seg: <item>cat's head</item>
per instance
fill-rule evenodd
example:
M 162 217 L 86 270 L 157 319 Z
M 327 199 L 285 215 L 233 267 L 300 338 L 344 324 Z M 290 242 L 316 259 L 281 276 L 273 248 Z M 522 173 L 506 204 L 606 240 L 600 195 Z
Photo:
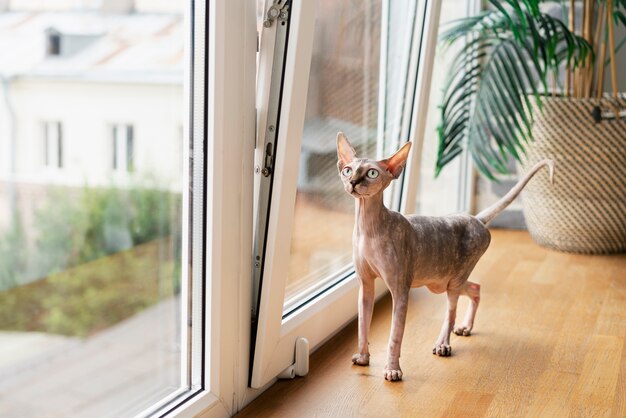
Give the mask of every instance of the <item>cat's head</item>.
M 408 157 L 411 144 L 409 141 L 392 156 L 386 159 L 377 161 L 364 158 L 358 158 L 354 149 L 344 134 L 340 132 L 337 135 L 338 171 L 344 186 L 344 190 L 355 198 L 368 198 L 381 192 L 390 184 L 392 180 L 397 179 L 402 173 Z

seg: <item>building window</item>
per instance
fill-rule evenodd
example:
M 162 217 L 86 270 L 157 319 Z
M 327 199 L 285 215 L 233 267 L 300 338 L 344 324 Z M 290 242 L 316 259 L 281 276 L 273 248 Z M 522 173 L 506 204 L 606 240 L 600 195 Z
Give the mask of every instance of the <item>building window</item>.
M 133 134 L 134 130 L 132 125 L 114 125 L 112 131 L 113 156 L 112 165 L 114 171 L 127 172 L 134 172 L 134 138 Z
M 52 168 L 63 168 L 63 141 L 62 126 L 60 122 L 44 122 L 44 166 Z

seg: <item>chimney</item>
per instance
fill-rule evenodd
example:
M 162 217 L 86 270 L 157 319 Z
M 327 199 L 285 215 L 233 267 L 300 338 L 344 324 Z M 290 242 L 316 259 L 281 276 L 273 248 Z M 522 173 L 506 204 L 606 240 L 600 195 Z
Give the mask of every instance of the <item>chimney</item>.
M 53 28 L 49 28 L 45 30 L 46 38 L 46 54 L 49 56 L 57 56 L 61 55 L 61 33 L 57 30 Z
M 50 27 L 45 30 L 46 40 L 46 54 L 50 57 L 67 57 L 77 53 L 87 48 L 103 35 L 101 34 L 93 33 L 89 34 L 73 33 L 64 33 L 52 27 Z
M 131 13 L 135 11 L 135 0 L 101 0 L 101 11 L 107 13 L 118 14 L 122 14 Z

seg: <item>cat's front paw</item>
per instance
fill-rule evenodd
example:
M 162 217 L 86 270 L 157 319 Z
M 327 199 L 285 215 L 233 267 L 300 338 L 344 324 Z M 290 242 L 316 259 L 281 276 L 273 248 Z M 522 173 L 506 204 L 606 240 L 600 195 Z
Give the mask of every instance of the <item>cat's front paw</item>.
M 369 365 L 370 354 L 363 354 L 357 353 L 352 356 L 352 363 L 356 365 L 365 366 Z
M 453 331 L 456 335 L 463 336 L 470 336 L 471 334 L 471 328 L 470 328 L 466 326 L 456 326 Z
M 397 369 L 393 369 L 386 367 L 385 366 L 384 373 L 385 380 L 392 381 L 397 381 L 402 380 L 402 376 L 403 376 L 402 372 L 399 367 Z
M 451 347 L 449 344 L 439 343 L 433 347 L 432 353 L 437 355 L 440 356 L 450 356 L 452 351 Z

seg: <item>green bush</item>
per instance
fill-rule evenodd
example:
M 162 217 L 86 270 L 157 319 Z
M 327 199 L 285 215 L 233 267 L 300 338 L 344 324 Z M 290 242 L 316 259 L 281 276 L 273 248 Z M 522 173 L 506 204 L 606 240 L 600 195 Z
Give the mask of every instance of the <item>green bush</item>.
M 166 238 L 157 240 L 56 273 L 44 279 L 8 290 L 0 293 L 0 329 L 22 331 L 38 331 L 84 337 L 111 326 L 176 293 L 173 278 L 174 271 L 174 262 L 171 256 L 163 258 L 163 254 L 172 254 L 172 239 Z
M 18 282 L 18 278 L 26 268 L 26 258 L 25 254 L 26 242 L 20 215 L 16 214 L 15 218 L 5 233 L 0 234 L 0 292 L 4 289 L 10 288 L 16 286 Z
M 37 249 L 38 271 L 42 276 L 138 245 L 154 239 L 180 233 L 181 200 L 180 195 L 152 188 L 139 188 L 123 189 L 112 187 L 106 188 L 85 188 L 79 193 L 66 189 L 56 189 L 51 192 L 48 200 L 36 213 Z
M 34 214 L 34 245 L 28 246 L 25 231 L 20 221 L 14 222 L 11 230 L 0 235 L 0 329 L 50 332 L 68 335 L 85 336 L 123 320 L 164 298 L 178 293 L 180 288 L 182 205 L 181 195 L 154 188 L 140 187 L 124 189 L 114 187 L 85 189 L 56 188 L 50 191 L 46 200 Z M 42 279 L 29 283 L 33 277 Z

